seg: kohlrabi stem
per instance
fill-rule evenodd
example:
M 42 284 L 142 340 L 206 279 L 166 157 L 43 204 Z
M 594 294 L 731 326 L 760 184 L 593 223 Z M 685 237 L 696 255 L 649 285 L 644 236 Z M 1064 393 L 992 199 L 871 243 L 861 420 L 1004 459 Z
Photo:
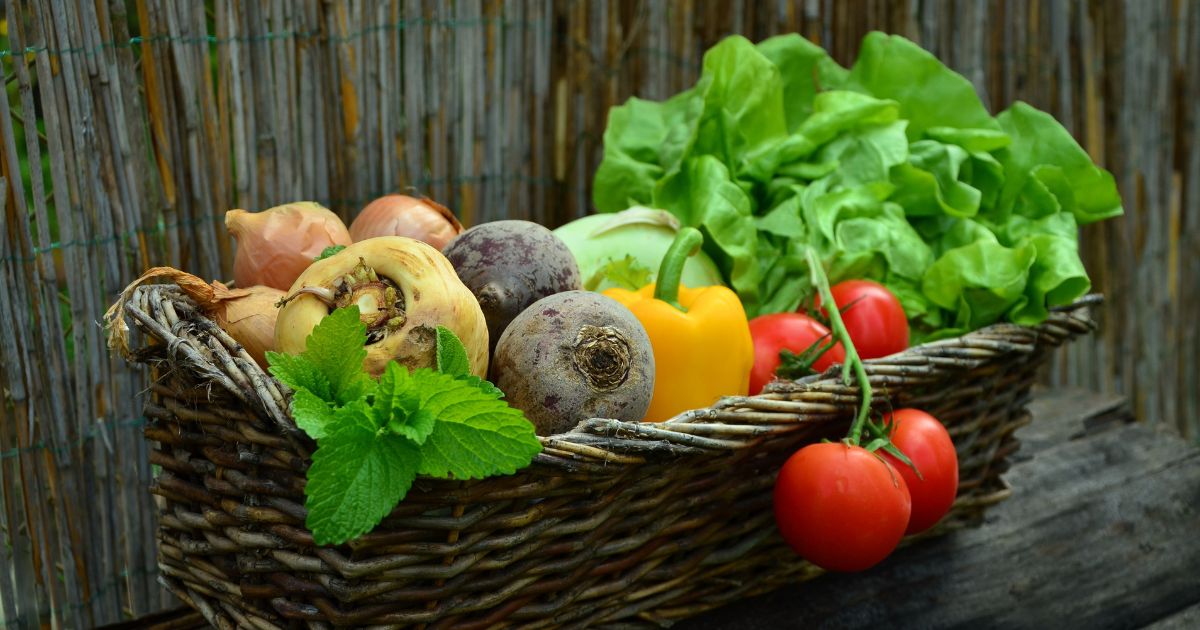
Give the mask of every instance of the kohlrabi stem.
M 846 357 L 842 371 L 843 383 L 850 385 L 850 373 L 853 369 L 861 390 L 862 398 L 860 409 L 847 437 L 848 442 L 858 446 L 863 428 L 869 416 L 872 391 L 864 366 L 843 323 L 839 310 L 832 296 L 829 284 L 822 267 L 821 261 L 813 249 L 807 247 L 806 255 L 813 284 L 817 289 L 830 322 L 830 328 L 836 338 L 842 343 Z
M 654 298 L 668 303 L 682 311 L 687 310 L 678 303 L 678 295 L 684 267 L 689 257 L 698 252 L 703 242 L 703 236 L 696 228 L 684 227 L 677 234 L 674 240 L 662 259 L 657 277 Z

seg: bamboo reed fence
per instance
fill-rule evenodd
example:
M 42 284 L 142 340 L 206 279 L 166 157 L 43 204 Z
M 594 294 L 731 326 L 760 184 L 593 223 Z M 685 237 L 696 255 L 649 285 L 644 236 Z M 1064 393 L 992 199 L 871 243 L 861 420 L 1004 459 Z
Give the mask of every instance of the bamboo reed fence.
M 384 192 L 413 188 L 455 208 L 467 224 L 510 216 L 556 225 L 586 213 L 607 110 L 631 95 L 662 99 L 693 83 L 704 50 L 730 32 L 758 38 L 799 31 L 848 64 L 867 30 L 896 32 L 917 41 L 973 81 L 995 112 L 1018 98 L 1055 114 L 1100 164 L 1116 174 L 1128 214 L 1083 230 L 1083 253 L 1097 291 L 1107 295 L 1100 332 L 1057 356 L 1045 379 L 1131 395 L 1139 417 L 1200 438 L 1197 317 L 1200 293 L 1200 4 L 1183 0 L 706 1 L 698 0 L 413 0 L 361 1 L 3 0 L 2 68 L 7 96 L 0 103 L 0 383 L 4 387 L 0 416 L 0 612 L 7 627 L 87 627 L 142 616 L 172 603 L 157 585 L 146 443 L 141 435 L 145 373 L 109 356 L 98 320 L 119 289 L 149 265 L 167 264 L 210 278 L 230 277 L 231 244 L 221 222 L 229 208 L 260 209 L 296 199 L 318 200 L 350 219 L 363 203 Z

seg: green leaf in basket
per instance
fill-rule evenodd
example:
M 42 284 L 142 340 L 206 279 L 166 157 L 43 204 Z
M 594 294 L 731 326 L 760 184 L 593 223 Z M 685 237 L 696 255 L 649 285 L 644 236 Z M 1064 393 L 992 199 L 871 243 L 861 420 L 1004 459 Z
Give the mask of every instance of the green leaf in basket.
M 318 545 L 339 544 L 369 532 L 404 498 L 416 477 L 419 447 L 410 439 L 382 429 L 366 410 L 355 404 L 342 409 L 339 420 L 320 441 L 307 474 L 307 483 L 305 488 L 307 513 L 306 523 Z
M 371 409 L 378 425 L 386 428 L 391 432 L 409 439 L 419 446 L 423 445 L 435 426 L 436 417 L 427 406 L 422 406 L 421 393 L 416 389 L 419 385 L 405 367 L 393 362 L 388 364 L 381 378 Z
M 324 401 L 330 401 L 334 399 L 329 381 L 314 362 L 301 355 L 291 355 L 269 351 L 265 354 L 269 362 L 269 371 L 281 381 L 296 391 L 305 390 Z
M 271 373 L 294 389 L 290 411 L 298 426 L 317 442 L 305 489 L 308 516 L 306 522 L 317 544 L 339 544 L 370 531 L 405 497 L 417 474 L 446 478 L 468 479 L 513 473 L 529 464 L 542 447 L 524 413 L 503 402 L 503 394 L 494 384 L 471 374 L 469 358 L 461 342 L 450 329 L 438 327 L 436 358 L 438 370 L 423 368 L 413 371 L 394 361 L 388 363 L 377 383 L 364 369 L 366 334 L 355 307 L 336 310 L 318 324 L 308 338 L 305 351 L 298 355 L 268 353 Z
M 449 329 L 439 325 L 437 331 L 437 344 L 436 353 L 437 371 L 451 375 L 472 385 L 494 398 L 504 398 L 503 392 L 491 382 L 473 375 L 465 347 L 455 333 Z
M 410 385 L 420 398 L 420 407 L 436 417 L 437 421 L 421 449 L 420 473 L 436 477 L 463 479 L 482 478 L 499 474 L 511 474 L 528 465 L 541 449 L 532 425 L 520 410 L 511 407 L 494 395 L 464 381 L 455 381 L 446 375 L 423 369 L 412 372 Z
M 446 327 L 439 325 L 437 329 L 436 346 L 436 361 L 438 371 L 456 377 L 469 375 L 471 371 L 470 363 L 464 346 L 455 333 Z
M 332 405 L 307 389 L 300 388 L 295 390 L 292 400 L 291 413 L 298 427 L 314 439 L 319 439 L 325 437 L 327 431 L 337 420 L 338 416 L 337 409 Z M 365 406 L 365 401 L 355 401 L 352 405 Z
M 374 384 L 362 367 L 367 354 L 365 349 L 366 327 L 360 320 L 358 306 L 338 308 L 320 321 L 306 339 L 306 350 L 299 355 L 291 356 L 273 352 L 267 353 L 271 373 L 294 389 L 307 389 L 326 401 L 340 405 L 345 405 L 366 395 Z

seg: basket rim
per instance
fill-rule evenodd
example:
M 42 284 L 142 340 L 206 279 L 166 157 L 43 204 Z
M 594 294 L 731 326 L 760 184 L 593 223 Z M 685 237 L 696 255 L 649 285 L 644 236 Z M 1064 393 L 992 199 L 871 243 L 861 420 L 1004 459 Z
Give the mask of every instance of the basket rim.
M 794 380 L 774 380 L 755 396 L 723 396 L 707 407 L 685 411 L 663 422 L 625 421 L 606 418 L 583 419 L 570 431 L 539 437 L 544 451 L 535 459 L 577 467 L 581 460 L 612 464 L 645 462 L 645 456 L 738 450 L 773 435 L 794 430 L 800 423 L 844 415 L 847 404 L 857 405 L 858 385 L 841 381 L 842 364 L 835 364 L 821 373 Z M 255 415 L 269 421 L 301 452 L 312 452 L 311 439 L 297 427 L 288 410 L 292 391 L 258 363 L 174 284 L 146 284 L 136 287 L 116 308 L 114 327 L 126 326 L 127 319 L 166 346 L 166 360 L 194 370 L 202 379 L 221 386 L 247 405 Z M 1006 356 L 1031 354 L 1043 347 L 1054 347 L 1097 328 L 1089 308 L 1103 303 L 1103 295 L 1093 292 L 1067 305 L 1050 309 L 1047 319 L 1035 326 L 999 322 L 959 336 L 918 344 L 890 356 L 862 361 L 872 387 L 881 392 L 873 403 L 882 405 L 890 399 L 889 389 L 912 383 L 926 383 Z M 164 360 L 149 357 L 149 346 L 131 350 L 123 344 L 125 328 L 120 343 L 109 342 L 131 362 L 145 364 Z

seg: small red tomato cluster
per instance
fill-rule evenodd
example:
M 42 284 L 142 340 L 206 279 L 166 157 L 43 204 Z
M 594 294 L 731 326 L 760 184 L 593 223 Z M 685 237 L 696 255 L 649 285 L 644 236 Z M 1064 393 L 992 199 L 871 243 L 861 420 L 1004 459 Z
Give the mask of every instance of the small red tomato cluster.
M 884 417 L 882 426 L 868 422 L 870 391 L 864 382 L 864 398 L 859 416 L 846 440 L 808 445 L 791 456 L 780 470 L 774 488 L 774 513 L 780 534 L 798 555 L 826 570 L 847 572 L 864 570 L 884 560 L 906 536 L 927 530 L 948 513 L 956 498 L 958 486 L 958 461 L 955 446 L 943 422 L 923 411 L 906 407 Z M 763 315 L 749 322 L 756 355 L 748 392 L 756 396 L 774 379 L 793 379 L 827 370 L 836 363 L 858 368 L 861 379 L 866 379 L 860 360 L 885 357 L 904 350 L 909 344 L 909 324 L 899 299 L 884 286 L 869 280 L 846 280 L 830 287 L 821 280 L 826 299 L 837 306 L 832 316 L 818 296 L 808 311 Z M 859 445 L 859 436 L 866 424 L 876 437 L 866 448 Z
M 750 379 L 749 395 L 756 395 L 775 378 L 794 379 L 814 372 L 819 373 L 831 366 L 845 361 L 845 351 L 840 343 L 831 345 L 834 340 L 830 328 L 820 321 L 829 317 L 818 298 L 812 308 L 814 314 L 799 312 L 778 313 L 760 316 L 750 321 L 751 334 L 754 344 L 755 360 Z M 846 329 L 861 359 L 871 359 L 887 356 L 904 350 L 909 345 L 909 329 L 906 315 L 898 299 L 883 285 L 867 280 L 847 280 L 832 286 L 830 290 Z
M 890 442 L 912 462 L 911 467 L 885 451 L 871 452 L 860 446 L 835 441 L 808 445 L 791 456 L 780 470 L 774 489 L 775 518 L 781 535 L 797 554 L 825 570 L 847 572 L 865 570 L 882 561 L 895 549 L 904 536 L 921 532 L 935 525 L 951 508 L 958 489 L 958 461 L 954 444 L 942 422 L 926 412 L 915 409 L 899 409 L 884 419 Z

